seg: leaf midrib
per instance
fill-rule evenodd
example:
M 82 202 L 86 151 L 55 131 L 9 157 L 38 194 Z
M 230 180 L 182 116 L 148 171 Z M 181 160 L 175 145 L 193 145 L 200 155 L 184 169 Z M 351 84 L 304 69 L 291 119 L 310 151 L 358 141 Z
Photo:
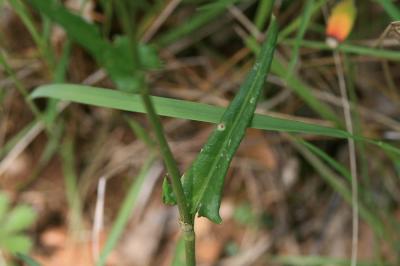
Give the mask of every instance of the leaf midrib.
M 249 96 L 251 99 L 251 96 L 256 87 L 254 83 L 257 83 L 258 79 L 261 74 L 263 68 L 261 67 L 260 67 L 258 73 L 257 71 L 255 77 L 250 86 L 249 92 L 246 94 L 245 99 L 241 105 L 239 112 L 235 117 L 236 117 L 231 128 L 228 133 L 228 137 L 225 138 L 225 139 L 218 150 L 218 154 L 219 154 L 225 145 L 227 141 L 229 141 L 230 138 L 234 129 L 240 120 L 239 118 L 246 108 L 245 107 L 245 103 L 250 101 L 249 100 Z M 199 199 L 195 202 L 194 206 L 196 206 L 196 212 L 197 212 L 199 208 L 199 204 L 202 200 L 204 198 L 204 194 L 207 189 L 210 182 L 211 178 L 216 170 L 216 166 L 220 163 L 221 158 L 219 155 L 217 160 L 216 160 L 212 163 L 212 167 L 206 179 L 206 185 L 201 188 L 201 191 Z M 258 99 L 255 99 L 255 101 L 254 105 L 256 105 Z M 255 64 L 259 63 L 257 62 L 257 60 Z M 193 210 L 193 205 L 192 207 L 192 212 Z M 221 119 L 222 121 L 223 123 L 223 119 Z M 193 175 L 194 177 L 194 172 Z

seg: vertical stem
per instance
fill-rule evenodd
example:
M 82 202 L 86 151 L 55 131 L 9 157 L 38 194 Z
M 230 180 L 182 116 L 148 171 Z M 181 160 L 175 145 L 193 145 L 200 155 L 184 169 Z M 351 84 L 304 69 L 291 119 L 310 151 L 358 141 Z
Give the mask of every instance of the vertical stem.
M 144 86 L 141 94 L 148 118 L 154 130 L 156 138 L 160 148 L 160 153 L 163 158 L 168 171 L 172 188 L 176 197 L 178 207 L 180 216 L 181 227 L 185 244 L 186 262 L 187 266 L 195 266 L 195 247 L 194 220 L 192 216 L 189 212 L 187 202 L 180 179 L 179 169 L 170 149 L 165 137 L 162 125 L 149 95 L 147 87 Z
M 358 233 L 359 229 L 358 204 L 358 182 L 357 169 L 356 152 L 354 139 L 348 138 L 348 147 L 349 151 L 350 167 L 352 179 L 351 185 L 352 191 L 352 238 L 351 261 L 351 266 L 357 266 L 358 248 Z M 354 134 L 351 112 L 349 101 L 347 94 L 346 84 L 345 82 L 344 73 L 341 62 L 340 55 L 337 51 L 334 51 L 334 59 L 338 77 L 340 91 L 342 100 L 342 104 L 344 112 L 345 122 L 347 131 L 352 135 Z
M 187 266 L 196 266 L 195 255 L 195 245 L 194 222 L 194 217 L 190 214 L 189 209 L 180 179 L 180 175 L 178 167 L 167 142 L 161 122 L 156 112 L 150 97 L 148 88 L 145 83 L 145 77 L 140 69 L 141 65 L 138 49 L 138 45 L 136 28 L 132 27 L 135 16 L 135 7 L 129 5 L 130 1 L 115 0 L 116 6 L 119 13 L 121 22 L 130 40 L 132 61 L 136 70 L 134 74 L 141 86 L 141 97 L 146 110 L 146 114 L 154 130 L 156 139 L 158 143 L 160 152 L 166 166 L 169 176 L 172 188 L 176 198 L 180 216 L 181 229 L 185 243 L 186 263 Z

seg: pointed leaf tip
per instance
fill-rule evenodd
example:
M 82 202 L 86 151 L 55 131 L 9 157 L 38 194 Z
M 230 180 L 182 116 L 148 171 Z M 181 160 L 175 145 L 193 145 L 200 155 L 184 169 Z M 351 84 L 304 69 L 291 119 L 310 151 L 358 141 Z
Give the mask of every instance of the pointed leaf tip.
M 274 53 L 278 33 L 276 21 L 273 17 L 269 27 L 267 38 L 263 45 L 260 53 L 252 69 L 247 76 L 239 91 L 222 116 L 221 120 L 208 139 L 202 150 L 186 174 L 183 183 L 185 193 L 190 203 L 190 210 L 192 215 L 198 214 L 207 218 L 216 223 L 222 222 L 219 212 L 224 181 L 225 176 L 228 170 L 231 161 L 253 117 L 256 107 L 258 99 L 264 87 L 265 80 L 270 68 Z

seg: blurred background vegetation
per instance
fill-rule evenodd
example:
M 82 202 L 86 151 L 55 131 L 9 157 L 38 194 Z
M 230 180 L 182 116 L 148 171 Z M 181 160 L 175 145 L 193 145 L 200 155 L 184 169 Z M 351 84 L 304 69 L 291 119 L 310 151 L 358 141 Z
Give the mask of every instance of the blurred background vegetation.
M 0 8 L 0 264 L 19 264 L 17 254 L 25 254 L 44 265 L 94 265 L 94 260 L 108 248 L 107 265 L 182 265 L 177 209 L 162 203 L 162 183 L 165 171 L 154 151 L 152 132 L 144 115 L 48 99 L 33 100 L 29 95 L 39 85 L 66 82 L 133 91 L 136 85 L 126 73 L 130 73 L 123 49 L 126 45 L 118 11 L 112 1 L 1 0 Z M 152 95 L 223 106 L 228 105 L 251 67 L 267 28 L 271 12 L 277 17 L 280 31 L 278 45 L 267 86 L 257 108 L 257 113 L 313 124 L 345 129 L 337 70 L 332 49 L 325 44 L 325 27 L 327 17 L 336 0 L 259 0 L 227 0 L 213 1 L 191 0 L 135 0 L 137 35 L 140 41 L 140 60 L 146 67 L 146 80 Z M 350 265 L 352 225 L 351 202 L 351 179 L 347 140 L 316 134 L 291 135 L 281 132 L 249 129 L 226 177 L 221 208 L 222 224 L 217 226 L 204 218 L 196 218 L 197 256 L 200 265 Z M 367 137 L 399 147 L 400 131 L 399 89 L 400 25 L 391 22 L 400 21 L 400 1 L 382 0 L 355 1 L 358 10 L 354 27 L 350 36 L 338 49 L 349 94 L 355 134 L 362 137 L 356 144 L 358 168 L 360 226 L 358 244 L 359 265 L 400 265 L 400 162 L 398 154 L 361 140 Z M 213 127 L 207 123 L 164 117 L 162 121 L 171 147 L 182 171 L 188 169 Z

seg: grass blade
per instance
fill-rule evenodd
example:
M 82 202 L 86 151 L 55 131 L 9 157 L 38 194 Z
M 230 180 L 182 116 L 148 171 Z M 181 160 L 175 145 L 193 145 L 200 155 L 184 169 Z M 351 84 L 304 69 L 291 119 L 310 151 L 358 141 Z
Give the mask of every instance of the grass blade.
M 337 49 L 342 52 L 355 54 L 362 56 L 368 56 L 395 61 L 400 61 L 400 51 L 373 48 L 365 46 L 355 45 L 343 43 Z M 323 42 L 303 40 L 301 42 L 301 46 L 304 47 L 316 49 L 319 51 L 324 50 L 334 50 Z M 282 44 L 287 44 L 291 46 L 295 45 L 296 41 L 292 39 L 282 40 Z
M 86 104 L 125 111 L 145 113 L 145 109 L 141 101 L 140 95 L 125 92 L 82 85 L 66 84 L 54 84 L 38 87 L 31 95 L 32 98 L 41 98 L 46 97 Z M 266 115 L 255 114 L 249 127 L 265 130 L 283 132 L 311 134 L 340 138 L 346 138 L 351 137 L 358 141 L 365 141 L 381 148 L 393 155 L 398 157 L 400 154 L 400 150 L 392 145 L 381 141 L 377 141 L 358 136 L 353 136 L 346 131 L 335 128 L 297 121 L 289 119 L 278 118 Z M 162 97 L 152 96 L 151 98 L 159 115 L 164 116 L 189 120 L 213 123 L 219 123 L 226 108 L 199 103 Z
M 301 16 L 301 21 L 299 29 L 297 33 L 294 46 L 292 52 L 291 58 L 287 72 L 286 76 L 286 80 L 293 74 L 298 61 L 299 55 L 299 49 L 309 24 L 311 20 L 312 11 L 312 7 L 315 5 L 314 0 L 307 0 L 305 4 L 303 12 Z
M 163 47 L 168 46 L 179 39 L 183 38 L 197 30 L 205 25 L 222 14 L 226 9 L 226 7 L 232 4 L 238 0 L 224 0 L 223 4 L 218 3 L 217 1 L 208 5 L 204 7 L 193 15 L 193 17 L 184 23 L 177 26 L 173 28 L 169 31 L 162 35 L 155 41 L 158 47 Z
M 273 7 L 275 3 L 275 0 L 271 1 L 272 0 L 262 0 L 258 2 L 257 10 L 254 22 L 257 28 L 261 31 L 263 31 L 264 28 L 266 23 L 268 22 L 268 18 L 270 17 Z
M 224 113 L 219 123 L 191 167 L 185 175 L 183 179 L 183 185 L 190 202 L 190 208 L 193 215 L 198 212 L 200 216 L 204 216 L 216 223 L 220 223 L 219 209 L 221 200 L 221 194 L 225 175 L 229 167 L 231 161 L 249 125 L 254 113 L 258 99 L 264 86 L 266 75 L 268 74 L 274 53 L 278 34 L 277 25 L 275 19 L 273 18 L 269 29 L 268 38 L 263 47 L 257 60 L 238 93 Z
M 333 164 L 331 163 L 335 160 L 331 158 L 325 153 L 309 143 L 302 141 L 298 143 L 291 139 L 290 139 L 295 148 L 299 151 L 302 155 L 315 169 L 319 173 L 326 183 L 330 185 L 334 191 L 336 191 L 348 204 L 352 205 L 351 195 L 351 191 L 348 187 L 347 183 L 331 170 L 324 162 L 325 161 L 337 170 L 342 171 L 347 179 L 352 179 L 351 175 L 348 170 L 342 167 L 339 168 L 337 163 Z M 384 236 L 385 229 L 379 218 L 364 205 L 360 201 L 359 206 L 359 213 L 362 218 L 369 224 L 379 236 Z
M 397 5 L 390 0 L 374 0 L 377 2 L 382 6 L 391 18 L 392 19 L 396 21 L 400 20 L 400 10 Z
M 30 95 L 34 98 L 41 98 L 45 97 L 52 98 L 79 103 L 126 111 L 145 113 L 145 109 L 138 94 L 134 94 L 110 89 L 98 88 L 83 85 L 67 84 L 52 84 L 39 87 Z M 219 123 L 225 108 L 199 103 L 162 97 L 152 96 L 152 100 L 156 108 L 157 113 L 162 116 L 212 123 Z M 349 136 L 347 132 L 339 129 L 287 119 L 277 118 L 267 115 L 255 114 L 251 123 L 250 127 L 258 129 L 286 132 L 312 134 L 334 137 L 345 138 Z
M 279 42 L 284 39 L 285 39 L 291 34 L 297 30 L 300 26 L 301 22 L 301 16 L 298 16 L 298 17 L 290 22 L 285 28 L 281 30 L 279 38 Z M 311 10 L 312 15 L 310 16 L 314 16 L 321 8 L 323 6 L 326 4 L 327 0 L 318 0 L 312 7 L 312 12 Z
M 31 35 L 41 54 L 43 55 L 50 67 L 52 67 L 55 65 L 53 52 L 50 48 L 49 44 L 44 37 L 42 37 L 35 27 L 33 18 L 28 10 L 24 4 L 21 0 L 8 0 L 13 9 L 18 15 L 24 24 Z

